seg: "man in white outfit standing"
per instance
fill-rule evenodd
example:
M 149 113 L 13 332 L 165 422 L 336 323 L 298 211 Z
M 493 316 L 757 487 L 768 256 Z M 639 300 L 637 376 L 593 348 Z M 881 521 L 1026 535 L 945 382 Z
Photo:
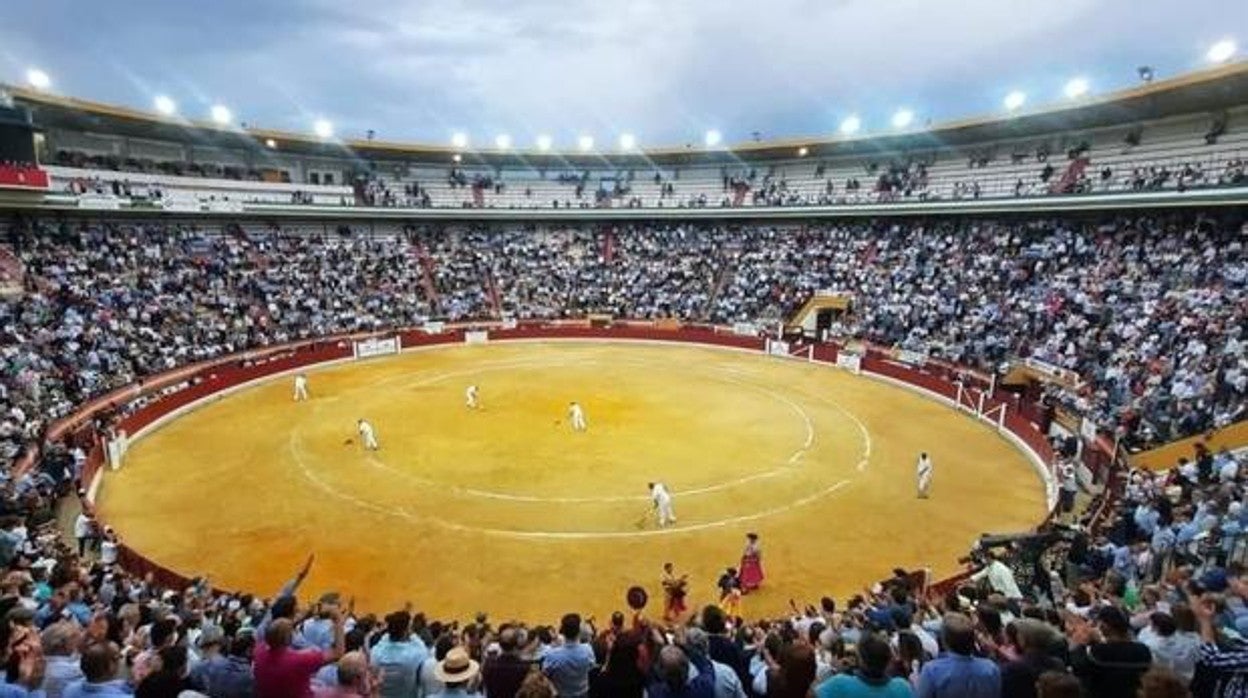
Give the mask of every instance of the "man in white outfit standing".
M 576 402 L 571 402 L 569 406 L 568 413 L 569 420 L 574 431 L 582 432 L 587 430 L 587 424 L 582 407 Z
M 479 409 L 478 394 L 478 387 L 474 384 L 468 386 L 465 391 L 465 400 L 466 406 L 470 409 Z
M 921 453 L 916 465 L 916 470 L 918 497 L 924 499 L 928 498 L 933 472 L 933 464 L 927 453 Z
M 672 505 L 672 497 L 663 483 L 655 482 L 650 482 L 648 486 L 654 509 L 657 515 L 659 527 L 664 527 L 676 522 Z
M 306 375 L 301 373 L 295 375 L 294 382 L 294 401 L 305 401 L 309 399 L 309 395 L 307 386 L 308 382 Z
M 362 443 L 365 449 L 374 451 L 379 450 L 379 445 L 376 439 L 374 427 L 369 422 L 363 419 L 358 419 L 357 426 L 361 439 Z

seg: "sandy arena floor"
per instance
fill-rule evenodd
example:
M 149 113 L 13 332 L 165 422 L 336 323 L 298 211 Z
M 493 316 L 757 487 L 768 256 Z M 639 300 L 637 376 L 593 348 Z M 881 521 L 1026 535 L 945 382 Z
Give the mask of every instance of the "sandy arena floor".
M 588 610 L 601 617 L 623 607 L 624 590 L 636 582 L 648 587 L 657 613 L 660 567 L 667 560 L 690 575 L 692 604 L 712 601 L 719 571 L 737 564 L 746 531 L 760 533 L 767 579 L 763 591 L 745 598 L 744 613 L 754 616 L 784 612 L 790 598 L 810 602 L 827 593 L 843 597 L 903 566 L 948 574 L 979 533 L 1027 529 L 1044 515 L 1043 486 L 1025 457 L 991 429 L 915 393 L 828 367 L 740 352 L 634 343 L 546 342 L 436 348 L 311 371 L 311 402 L 292 403 L 292 379 L 278 379 L 232 394 L 172 421 L 132 446 L 122 470 L 106 474 L 99 501 L 103 516 L 129 544 L 186 575 L 210 573 L 216 585 L 271 595 L 310 551 L 318 556 L 302 597 L 333 589 L 356 596 L 361 609 L 386 613 L 408 600 L 436 618 L 488 610 L 492 616 L 551 622 L 568 609 Z M 647 481 L 658 479 L 675 493 L 676 526 L 660 531 L 648 517 Z M 936 464 L 932 498 L 915 497 L 914 460 L 925 449 Z M 354 429 L 360 416 L 376 425 L 381 451 L 364 452 Z M 584 404 L 590 431 L 574 434 L 564 417 L 571 400 Z M 469 383 L 479 384 L 483 410 L 467 410 L 462 393 Z

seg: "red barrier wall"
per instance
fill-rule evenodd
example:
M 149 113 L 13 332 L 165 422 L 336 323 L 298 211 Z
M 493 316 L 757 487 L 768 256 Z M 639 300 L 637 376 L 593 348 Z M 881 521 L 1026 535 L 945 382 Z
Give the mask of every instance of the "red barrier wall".
M 130 435 L 182 407 L 235 386 L 302 367 L 352 357 L 352 340 L 371 335 L 355 335 L 303 342 L 244 353 L 167 372 L 97 399 L 54 426 L 55 434 L 65 434 L 89 424 L 101 410 L 119 407 L 144 395 L 152 395 L 154 400 L 120 419 L 117 426 Z M 764 338 L 738 335 L 725 329 L 706 326 L 688 326 L 677 329 L 659 329 L 651 323 L 627 323 L 606 327 L 593 327 L 584 322 L 550 324 L 526 324 L 513 328 L 489 327 L 489 341 L 533 339 L 595 339 L 665 341 L 709 345 L 761 351 L 766 347 Z M 940 364 L 920 369 L 896 362 L 879 351 L 869 351 L 862 361 L 863 370 L 930 391 L 952 400 L 957 396 L 956 370 Z M 1054 454 L 1044 434 L 1035 423 L 1021 416 L 1015 396 L 1000 392 L 985 402 L 990 407 L 1009 402 L 1005 427 L 1035 451 L 1047 465 Z M 119 558 L 122 567 L 136 574 L 151 574 L 156 581 L 167 586 L 184 587 L 189 579 L 152 561 L 122 543 Z M 420 330 L 399 331 L 403 347 L 462 344 L 467 327 L 447 327 L 445 332 L 433 334 Z M 82 482 L 90 483 L 104 463 L 102 440 L 98 440 L 90 451 Z M 833 345 L 816 345 L 813 354 L 816 361 L 834 362 L 839 349 Z M 193 385 L 162 396 L 155 395 L 161 391 L 188 381 Z M 964 574 L 934 584 L 941 589 L 965 578 Z

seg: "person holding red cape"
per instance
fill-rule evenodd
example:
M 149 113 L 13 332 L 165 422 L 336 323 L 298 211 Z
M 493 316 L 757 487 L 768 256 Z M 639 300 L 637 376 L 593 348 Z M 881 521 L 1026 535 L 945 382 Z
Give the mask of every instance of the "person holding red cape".
M 747 593 L 759 589 L 765 577 L 761 562 L 761 547 L 758 542 L 758 537 L 757 533 L 749 532 L 747 536 L 747 542 L 743 552 L 739 569 L 739 579 L 742 593 Z

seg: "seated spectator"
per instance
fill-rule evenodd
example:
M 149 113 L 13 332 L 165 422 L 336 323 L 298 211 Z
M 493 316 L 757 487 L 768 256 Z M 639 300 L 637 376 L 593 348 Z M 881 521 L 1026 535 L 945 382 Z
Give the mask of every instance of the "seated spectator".
M 1072 671 L 1081 681 L 1090 694 L 1107 698 L 1135 698 L 1141 676 L 1152 666 L 1152 656 L 1147 646 L 1132 639 L 1129 618 L 1121 609 L 1113 606 L 1102 606 L 1095 614 L 1095 629 L 1086 621 L 1077 621 L 1069 635 L 1073 645 L 1070 661 Z

